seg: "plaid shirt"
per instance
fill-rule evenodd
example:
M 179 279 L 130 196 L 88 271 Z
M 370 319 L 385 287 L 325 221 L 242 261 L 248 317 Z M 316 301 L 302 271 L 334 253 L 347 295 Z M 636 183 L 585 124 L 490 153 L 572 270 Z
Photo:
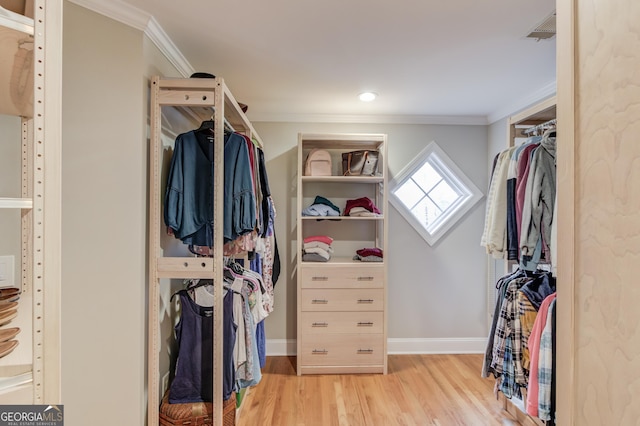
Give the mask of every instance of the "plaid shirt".
M 491 366 L 492 370 L 499 374 L 505 374 L 505 371 L 510 376 L 513 371 L 513 384 L 510 377 L 503 378 L 504 386 L 512 386 L 514 392 L 508 393 L 520 393 L 516 385 L 526 386 L 526 379 L 522 365 L 522 332 L 519 314 L 519 307 L 517 301 L 517 296 L 518 290 L 531 278 L 518 278 L 511 281 L 508 285 L 496 327 L 494 339 L 493 354 Z
M 522 352 L 522 366 L 525 371 L 525 379 L 528 379 L 530 365 L 530 356 L 528 346 L 528 340 L 534 325 L 537 312 L 534 306 L 523 292 L 519 291 L 517 295 L 518 310 L 522 332 L 521 340 Z
M 556 298 L 550 303 L 546 324 L 541 336 L 539 357 L 538 364 L 538 380 L 539 384 L 538 401 L 538 417 L 546 421 L 551 420 L 551 406 L 552 404 L 551 397 L 553 366 L 553 343 L 552 335 L 554 327 L 555 317 L 555 310 Z

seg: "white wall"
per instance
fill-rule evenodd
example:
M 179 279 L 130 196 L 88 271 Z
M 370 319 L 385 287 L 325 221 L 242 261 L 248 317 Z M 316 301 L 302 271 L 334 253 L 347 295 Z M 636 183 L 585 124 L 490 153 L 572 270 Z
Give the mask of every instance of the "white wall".
M 390 344 L 390 351 L 414 350 L 418 351 L 431 350 L 430 339 L 478 339 L 475 347 L 483 349 L 482 342 L 488 332 L 486 325 L 486 258 L 480 244 L 484 220 L 484 198 L 434 247 L 430 247 L 393 207 L 389 207 L 389 309 L 388 332 L 390 339 L 399 339 Z M 295 249 L 291 242 L 295 240 L 297 135 L 300 132 L 335 132 L 388 133 L 388 160 L 391 176 L 396 174 L 430 142 L 435 140 L 452 159 L 483 192 L 487 185 L 487 132 L 485 126 L 395 125 L 370 124 L 274 123 L 259 122 L 254 124 L 266 146 L 265 152 L 270 184 L 277 210 L 276 229 L 283 269 L 276 287 L 275 311 L 268 317 L 265 324 L 268 339 L 294 340 L 296 336 L 296 302 Z
M 0 197 L 21 197 L 21 122 L 20 117 L 0 114 L 0 132 L 2 139 L 0 143 Z M 14 255 L 14 275 L 15 281 L 10 284 L 20 285 L 21 228 L 21 211 L 17 209 L 0 209 L 0 256 Z M 7 283 L 2 282 L 3 286 Z
M 145 139 L 146 89 L 143 77 L 143 37 L 141 32 L 70 3 L 64 2 L 62 147 L 62 401 L 65 406 L 66 422 L 69 426 L 113 424 L 114 418 L 121 425 L 142 425 L 145 417 L 144 378 L 146 369 L 144 292 L 146 280 L 145 228 L 146 224 L 146 146 Z M 104 414 L 115 409 L 115 414 Z

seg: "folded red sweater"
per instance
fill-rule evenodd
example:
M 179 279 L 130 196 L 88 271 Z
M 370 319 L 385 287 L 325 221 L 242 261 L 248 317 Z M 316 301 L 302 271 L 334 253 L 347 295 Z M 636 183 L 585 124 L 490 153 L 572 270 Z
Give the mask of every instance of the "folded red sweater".
M 351 209 L 355 207 L 362 207 L 366 209 L 371 212 L 380 214 L 380 212 L 374 204 L 372 200 L 367 197 L 362 197 L 360 198 L 351 200 L 347 200 L 345 209 L 344 210 L 344 216 L 348 216 Z
M 383 257 L 383 253 L 381 249 L 379 248 L 362 248 L 364 249 L 357 250 L 356 253 L 361 256 L 363 257 L 372 256 Z

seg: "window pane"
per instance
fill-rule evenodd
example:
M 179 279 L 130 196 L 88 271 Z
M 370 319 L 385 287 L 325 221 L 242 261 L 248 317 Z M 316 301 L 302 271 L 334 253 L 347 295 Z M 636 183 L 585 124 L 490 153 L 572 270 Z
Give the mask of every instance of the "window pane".
M 460 196 L 444 179 L 429 193 L 429 197 L 444 211 L 457 200 Z
M 429 198 L 425 197 L 422 201 L 411 210 L 412 213 L 424 227 L 428 230 L 429 225 L 433 223 L 438 217 L 442 212 Z
M 425 163 L 417 172 L 412 175 L 412 177 L 421 188 L 427 193 L 443 178 L 427 161 Z
M 439 148 L 435 142 L 431 142 L 398 175 L 394 180 L 395 186 L 391 188 L 391 194 L 390 201 L 423 238 L 431 245 L 435 244 L 477 201 L 481 199 L 481 193 L 469 179 L 455 167 L 455 163 Z
M 402 202 L 409 209 L 413 207 L 419 200 L 425 196 L 425 193 L 409 178 L 401 187 L 397 189 L 394 193 Z

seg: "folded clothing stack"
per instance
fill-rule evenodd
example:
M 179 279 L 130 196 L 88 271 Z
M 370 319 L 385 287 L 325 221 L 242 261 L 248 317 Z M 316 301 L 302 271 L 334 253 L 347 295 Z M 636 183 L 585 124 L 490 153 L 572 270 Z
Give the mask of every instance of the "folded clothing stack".
M 357 254 L 353 257 L 353 260 L 357 260 L 365 262 L 383 262 L 383 253 L 381 249 L 377 248 L 364 248 L 356 251 Z
M 302 216 L 340 216 L 340 209 L 336 206 L 330 201 L 324 197 L 320 196 L 316 196 L 314 202 L 308 207 L 302 210 Z
M 333 250 L 331 246 L 333 238 L 326 236 L 312 236 L 304 239 L 303 244 L 303 249 L 302 260 L 309 262 L 327 262 L 331 257 Z
M 363 197 L 351 200 L 347 200 L 346 206 L 344 212 L 344 216 L 380 216 L 381 212 L 379 210 L 374 204 L 372 200 L 367 197 Z

